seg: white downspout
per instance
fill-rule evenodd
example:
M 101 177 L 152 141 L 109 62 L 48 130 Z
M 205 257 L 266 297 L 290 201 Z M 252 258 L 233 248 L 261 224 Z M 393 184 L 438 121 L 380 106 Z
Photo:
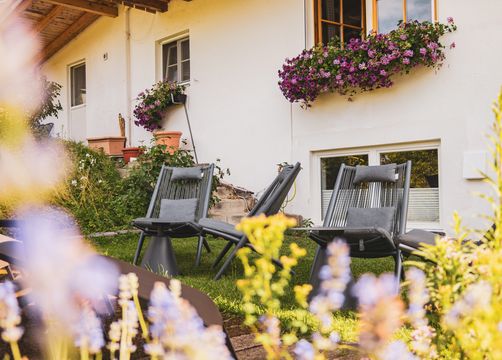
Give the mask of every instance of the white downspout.
M 130 12 L 131 8 L 126 6 L 125 11 L 125 51 L 126 83 L 125 90 L 126 100 L 126 114 L 128 131 L 127 142 L 129 147 L 133 146 L 132 145 L 132 99 L 131 92 L 132 94 L 131 83 L 131 46 L 130 42 L 131 38 L 130 25 Z

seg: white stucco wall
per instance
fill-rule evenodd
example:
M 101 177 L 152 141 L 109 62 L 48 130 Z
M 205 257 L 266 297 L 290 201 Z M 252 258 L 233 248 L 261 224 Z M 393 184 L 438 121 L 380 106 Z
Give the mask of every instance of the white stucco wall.
M 305 47 L 313 44 L 312 3 L 299 0 L 196 0 L 189 2 L 175 0 L 170 3 L 168 12 L 155 15 L 136 10 L 130 10 L 130 58 L 131 70 L 130 92 L 133 97 L 159 79 L 157 63 L 159 41 L 184 31 L 189 31 L 191 59 L 191 81 L 187 92 L 189 113 L 200 160 L 207 163 L 221 158 L 222 165 L 231 169 L 230 182 L 259 192 L 273 179 L 277 163 L 301 161 L 303 168 L 298 181 L 298 194 L 287 210 L 320 221 L 320 179 L 317 152 L 372 146 L 435 140 L 440 143 L 440 184 L 441 227 L 447 229 L 454 209 L 466 216 L 470 223 L 480 223 L 473 216 L 486 208 L 470 194 L 482 190 L 482 182 L 464 180 L 462 176 L 463 151 L 486 150 L 485 134 L 492 118 L 490 106 L 502 83 L 502 72 L 498 70 L 502 49 L 498 44 L 502 33 L 502 2 L 498 0 L 469 1 L 465 0 L 438 0 L 440 21 L 452 15 L 460 29 L 443 40 L 447 43 L 455 41 L 458 48 L 448 52 L 444 67 L 438 72 L 420 68 L 407 76 L 396 79 L 395 87 L 357 95 L 351 103 L 339 95 L 329 94 L 321 96 L 308 111 L 287 103 L 277 87 L 277 71 L 286 57 L 294 56 Z M 118 135 L 117 113 L 128 114 L 125 22 L 125 9 L 121 7 L 118 18 L 101 18 L 46 63 L 43 69 L 49 78 L 64 85 L 62 101 L 65 108 L 56 125 L 56 132 L 66 125 L 68 113 L 68 65 L 82 59 L 87 61 L 87 137 Z M 165 129 L 181 130 L 187 138 L 188 132 L 182 107 L 170 111 Z M 129 136 L 134 144 L 151 139 L 148 132 L 133 126 Z M 108 60 L 103 60 L 103 53 L 108 53 Z

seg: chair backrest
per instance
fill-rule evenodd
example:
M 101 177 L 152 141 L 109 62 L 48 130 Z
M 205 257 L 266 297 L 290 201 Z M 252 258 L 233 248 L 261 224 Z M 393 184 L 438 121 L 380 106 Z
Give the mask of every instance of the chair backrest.
M 255 216 L 263 213 L 268 216 L 276 214 L 280 209 L 300 170 L 301 170 L 301 166 L 299 162 L 294 165 L 285 165 L 271 184 L 265 191 L 251 211 L 249 212 L 247 216 Z
M 393 234 L 404 234 L 406 230 L 406 224 L 410 183 L 411 169 L 411 160 L 396 166 L 395 171 L 395 182 L 391 181 L 364 181 L 356 183 L 354 182 L 356 171 L 356 167 L 348 166 L 342 163 L 337 177 L 334 188 L 323 223 L 323 227 L 345 227 L 347 222 L 347 214 L 349 208 L 374 208 L 393 207 L 396 209 L 393 229 Z
M 162 166 L 150 203 L 146 216 L 148 218 L 158 218 L 160 211 L 162 199 L 168 199 L 175 200 L 197 198 L 197 204 L 195 221 L 207 216 L 212 189 L 212 181 L 214 169 L 214 164 L 206 165 L 194 166 L 202 171 L 202 177 L 196 180 L 192 179 L 176 180 L 171 180 L 172 175 L 175 168 L 166 166 Z

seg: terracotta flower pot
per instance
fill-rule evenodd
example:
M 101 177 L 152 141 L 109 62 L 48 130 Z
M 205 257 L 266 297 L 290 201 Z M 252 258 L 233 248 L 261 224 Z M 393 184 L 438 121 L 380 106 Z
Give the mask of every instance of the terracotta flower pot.
M 181 135 L 182 135 L 182 132 L 178 131 L 155 131 L 154 135 L 156 142 L 157 145 L 165 145 L 167 146 L 167 150 L 172 154 L 179 148 Z
M 124 161 L 124 163 L 127 164 L 133 159 L 135 159 L 139 157 L 139 156 L 143 151 L 141 148 L 137 147 L 127 147 L 129 148 L 125 148 L 122 150 Z
M 122 150 L 125 146 L 126 137 L 100 137 L 98 138 L 87 138 L 89 148 L 103 151 L 106 155 L 117 156 L 122 156 Z

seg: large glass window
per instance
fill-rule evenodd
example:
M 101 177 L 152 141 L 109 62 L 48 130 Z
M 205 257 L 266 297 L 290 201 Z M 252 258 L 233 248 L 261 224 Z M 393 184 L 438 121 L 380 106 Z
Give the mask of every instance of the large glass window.
M 424 21 L 431 21 L 436 18 L 434 13 L 435 9 L 435 0 L 377 0 L 378 26 L 378 32 L 382 33 L 386 33 L 396 28 L 399 21 L 409 21 L 413 20 Z
M 437 148 L 410 150 L 400 151 L 399 149 L 393 150 L 381 150 L 377 148 L 373 149 L 369 149 L 366 154 L 350 155 L 338 155 L 321 158 L 321 194 L 322 216 L 326 212 L 332 193 L 338 172 L 342 163 L 352 166 L 359 165 L 380 165 L 393 163 L 400 164 L 410 160 L 412 161 L 412 168 L 408 215 L 408 224 L 414 227 L 433 228 L 437 228 L 439 224 L 439 173 L 438 152 Z
M 70 67 L 70 77 L 71 99 L 71 105 L 72 107 L 85 104 L 86 102 L 86 67 L 84 63 Z
M 179 40 L 170 42 L 162 45 L 162 49 L 163 79 L 169 81 L 181 83 L 190 81 L 190 53 L 189 38 L 184 38 Z
M 316 0 L 317 27 L 316 36 L 316 41 L 321 42 L 325 44 L 334 39 L 339 39 L 342 44 L 348 42 L 351 38 L 364 36 L 365 21 L 364 16 L 364 8 L 365 0 Z

